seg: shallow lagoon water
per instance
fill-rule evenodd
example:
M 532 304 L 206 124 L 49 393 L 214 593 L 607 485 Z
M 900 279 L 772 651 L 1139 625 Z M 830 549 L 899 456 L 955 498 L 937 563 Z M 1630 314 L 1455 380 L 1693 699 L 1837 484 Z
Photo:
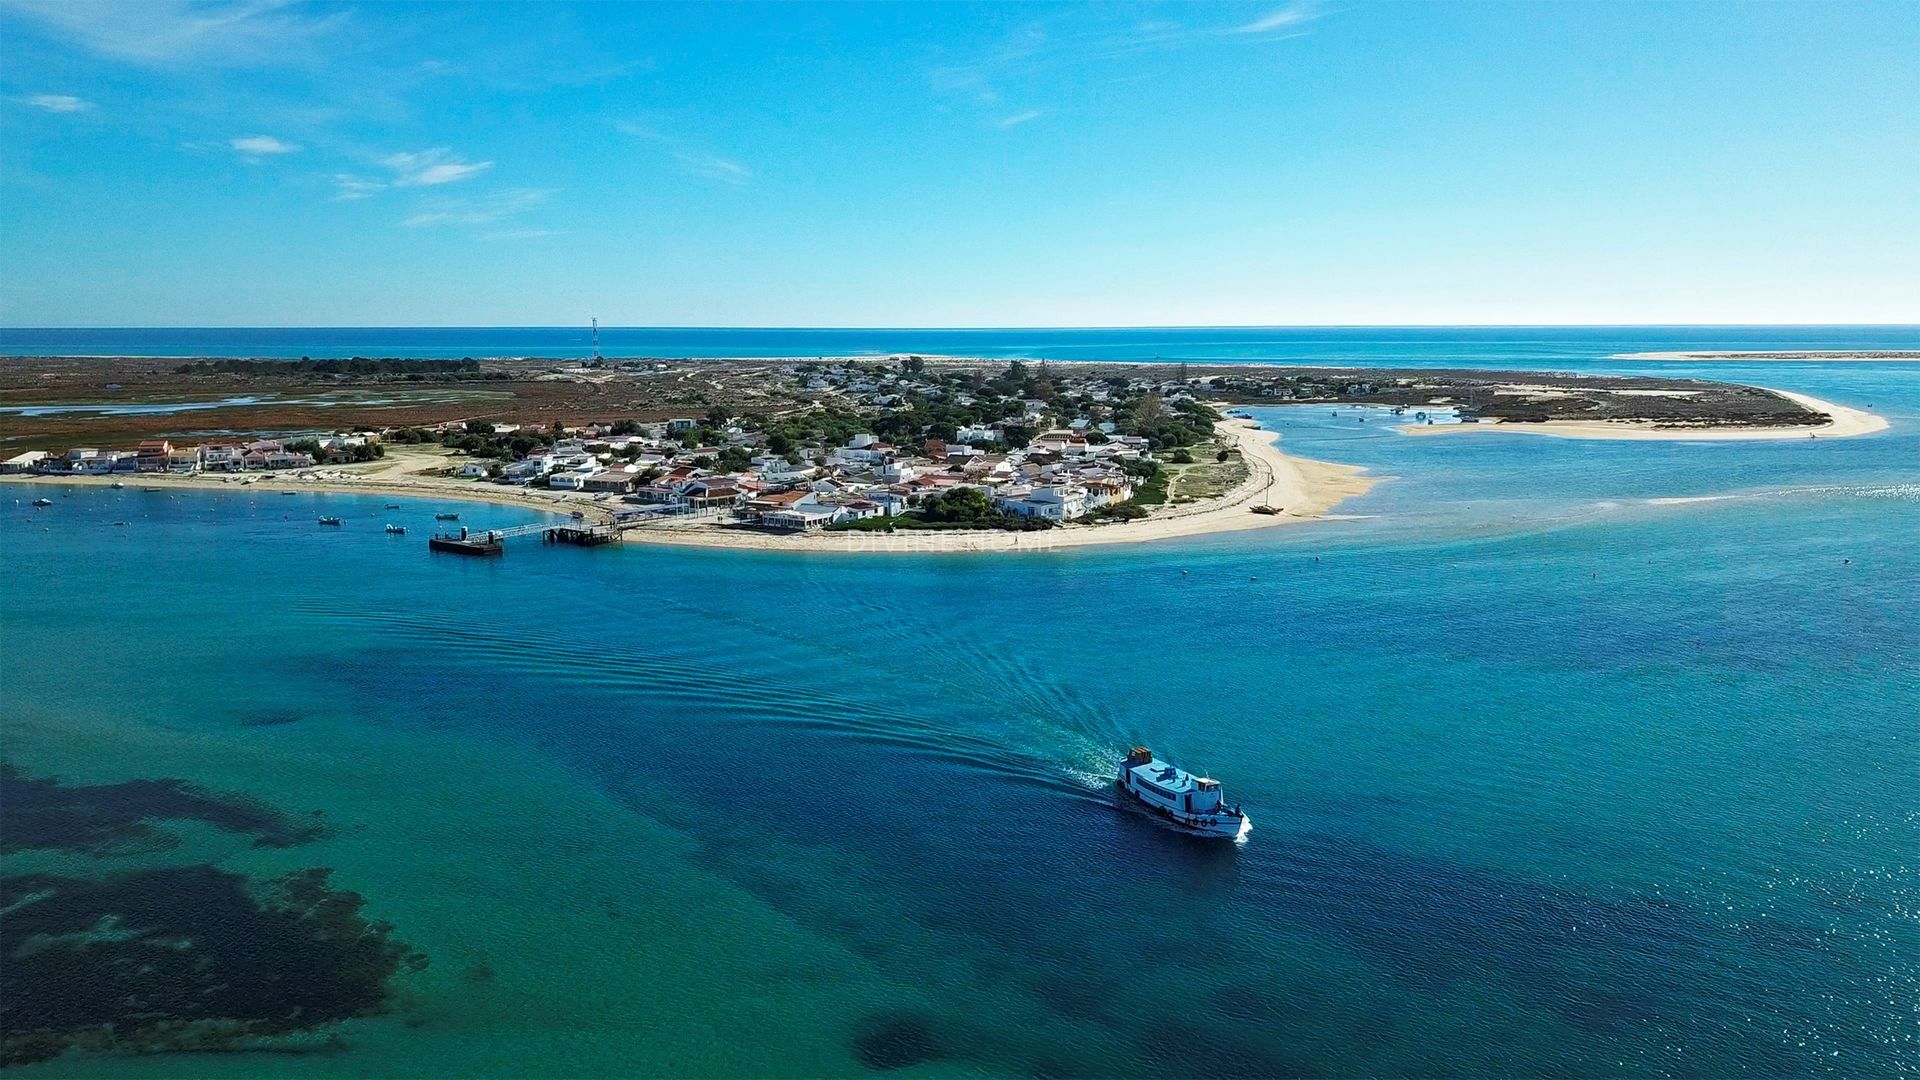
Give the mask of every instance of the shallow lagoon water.
M 1903 364 L 1725 372 L 1883 412 L 1894 428 L 1859 440 L 1734 444 L 1593 443 L 1491 433 L 1418 440 L 1318 408 L 1255 410 L 1293 452 L 1363 464 L 1394 479 L 1342 507 L 1357 520 L 1157 545 L 1022 556 L 810 557 L 744 552 L 518 547 L 494 562 L 429 557 L 418 540 L 381 534 L 386 520 L 427 528 L 438 505 L 342 496 L 77 490 L 46 510 L 7 506 L 0 528 L 10 580 L 0 607 L 10 647 L 0 659 L 8 758 L 75 784 L 172 777 L 326 820 L 329 836 L 280 848 L 186 820 L 172 849 L 112 857 L 35 851 L 5 857 L 9 874 L 202 861 L 260 877 L 321 865 L 431 964 L 396 977 L 393 1012 L 340 1026 L 341 1044 L 313 1054 L 64 1058 L 18 1070 L 30 1074 L 1031 1074 L 1222 1074 L 1910 1075 L 1920 1067 L 1913 1002 L 1920 993 L 1920 824 L 1912 800 L 1920 737 L 1920 380 Z M 1117 805 L 1104 782 L 1135 741 L 1223 779 L 1256 820 L 1245 846 L 1198 846 Z M 524 511 L 461 508 L 475 524 L 524 520 Z M 1650 499 L 1738 495 L 1675 507 Z

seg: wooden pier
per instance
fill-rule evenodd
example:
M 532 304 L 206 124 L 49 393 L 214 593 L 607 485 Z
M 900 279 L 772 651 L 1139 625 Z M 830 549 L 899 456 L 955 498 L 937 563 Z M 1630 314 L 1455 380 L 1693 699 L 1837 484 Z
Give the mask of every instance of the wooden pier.
M 548 543 L 559 543 L 583 546 L 596 546 L 619 541 L 621 530 L 611 523 L 579 526 L 557 526 L 546 528 L 543 540 Z

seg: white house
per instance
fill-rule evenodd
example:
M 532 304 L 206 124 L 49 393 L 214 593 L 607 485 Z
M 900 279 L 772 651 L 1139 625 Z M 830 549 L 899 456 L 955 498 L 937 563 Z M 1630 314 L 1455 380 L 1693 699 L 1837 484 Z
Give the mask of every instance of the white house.
M 268 452 L 264 455 L 265 467 L 271 469 L 302 468 L 311 466 L 315 463 L 312 455 L 304 452 L 292 452 L 282 449 Z
M 235 472 L 244 468 L 243 453 L 240 447 L 232 444 L 207 444 L 201 448 L 201 467 L 207 471 Z
M 862 493 L 862 499 L 876 506 L 882 515 L 898 515 L 905 512 L 909 503 L 908 497 L 900 493 L 881 489 L 875 489 Z
M 1020 516 L 1040 518 L 1057 522 L 1073 520 L 1085 515 L 1089 508 L 1086 489 L 1076 485 L 1050 485 L 1032 488 L 1024 495 L 1011 495 L 995 501 L 1003 511 Z
M 550 459 L 543 456 L 532 456 L 510 463 L 503 468 L 503 478 L 515 483 L 525 483 L 533 479 L 546 474 L 550 467 Z
M 892 458 L 892 447 L 871 434 L 854 435 L 845 446 L 836 449 L 832 456 L 835 462 L 846 465 L 881 465 Z
M 759 518 L 760 523 L 769 528 L 797 531 L 823 527 L 835 521 L 842 513 L 841 508 L 812 504 L 803 507 L 798 504 L 790 508 L 763 512 Z
M 549 478 L 549 486 L 554 489 L 565 490 L 584 490 L 585 482 L 601 471 L 598 467 L 579 467 L 553 472 Z
M 488 476 L 490 472 L 489 463 L 485 461 L 468 461 L 461 464 L 455 471 L 456 477 L 465 478 L 480 479 Z
M 48 452 L 35 450 L 19 454 L 0 462 L 0 473 L 25 473 L 38 470 L 49 457 Z

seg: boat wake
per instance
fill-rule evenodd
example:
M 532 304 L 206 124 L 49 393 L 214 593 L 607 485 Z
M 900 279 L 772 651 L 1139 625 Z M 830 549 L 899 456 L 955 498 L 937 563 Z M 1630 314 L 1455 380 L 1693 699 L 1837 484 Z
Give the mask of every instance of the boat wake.
M 1049 720 L 1064 715 L 1094 716 L 1093 706 L 1066 689 L 1016 665 L 990 665 L 986 651 L 957 649 L 934 671 L 884 657 L 919 655 L 904 640 L 922 628 L 900 625 L 884 637 L 902 639 L 900 648 L 874 642 L 870 623 L 858 649 L 740 615 L 657 598 L 652 602 L 707 622 L 718 621 L 767 641 L 747 679 L 736 666 L 715 664 L 703 648 L 704 634 L 673 635 L 648 644 L 647 651 L 623 656 L 614 647 L 597 651 L 591 663 L 581 664 L 542 649 L 528 649 L 524 628 L 507 623 L 475 624 L 435 610 L 370 610 L 316 597 L 301 605 L 306 614 L 378 631 L 393 640 L 446 653 L 459 665 L 486 669 L 491 676 L 535 682 L 562 678 L 569 691 L 645 702 L 646 713 L 705 718 L 733 730 L 764 727 L 831 739 L 851 739 L 1069 797 L 1096 798 L 1112 780 L 1112 765 L 1124 752 L 1119 734 L 1092 735 Z M 851 693 L 818 680 L 823 651 L 876 674 L 908 678 L 928 691 L 920 708 L 894 695 Z M 631 709 L 609 708 L 608 716 L 632 715 Z M 968 703 L 991 702 L 986 711 Z
M 1805 498 L 1847 498 L 1886 499 L 1909 502 L 1920 502 L 1920 484 L 1903 483 L 1884 485 L 1815 485 L 1769 489 L 1757 491 L 1698 496 L 1654 498 L 1646 500 L 1647 505 L 1671 506 L 1733 501 Z

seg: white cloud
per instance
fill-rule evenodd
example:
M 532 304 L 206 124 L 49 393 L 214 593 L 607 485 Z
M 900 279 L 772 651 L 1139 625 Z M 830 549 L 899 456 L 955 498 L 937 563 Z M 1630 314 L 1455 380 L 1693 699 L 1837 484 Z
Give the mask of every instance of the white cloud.
M 0 9 L 51 29 L 101 54 L 158 65 L 189 64 L 236 66 L 289 63 L 306 55 L 306 43 L 343 23 L 349 16 L 344 10 L 316 17 L 282 0 L 141 0 L 132 4 L 113 0 L 0 0 Z
M 661 151 L 678 163 L 683 171 L 691 175 L 736 185 L 743 185 L 753 178 L 752 171 L 737 161 L 697 150 L 687 145 L 686 141 L 664 132 L 651 123 L 636 121 L 620 121 L 615 124 L 616 129 L 631 136 L 658 145 Z
M 1315 11 L 1306 2 L 1275 9 L 1255 20 L 1233 28 L 1232 32 L 1238 34 L 1265 34 L 1295 26 L 1317 17 Z
M 737 185 L 746 183 L 753 175 L 745 167 L 736 162 L 713 155 L 675 151 L 672 155 L 684 168 L 687 172 L 693 175 Z
M 493 161 L 471 162 L 460 160 L 447 148 L 436 148 L 413 153 L 397 153 L 384 158 L 381 162 L 396 173 L 393 187 L 436 186 L 462 181 L 478 175 L 493 166 Z
M 420 211 L 402 220 L 401 225 L 407 228 L 422 228 L 442 226 L 474 226 L 491 224 L 535 208 L 540 205 L 553 193 L 551 189 L 512 189 L 486 196 L 466 199 L 440 199 L 424 204 Z
M 266 135 L 252 135 L 231 139 L 229 143 L 232 149 L 247 157 L 253 158 L 294 153 L 300 150 L 300 146 Z
M 1004 131 L 1039 118 L 1044 115 L 1044 110 L 1032 109 L 1010 115 L 998 121 L 996 126 Z
M 60 94 L 34 94 L 21 99 L 27 104 L 48 112 L 68 114 L 89 111 L 95 107 L 93 103 L 75 96 Z
M 330 178 L 336 186 L 334 201 L 347 201 L 367 198 L 389 187 L 387 183 L 349 174 L 335 174 Z
M 1122 63 L 1145 56 L 1204 48 L 1228 36 L 1242 36 L 1245 41 L 1263 44 L 1301 35 L 1300 25 L 1320 17 L 1320 0 L 1296 0 L 1241 25 L 1208 21 L 1190 24 L 1165 18 L 1121 22 L 1109 16 L 1110 8 L 1060 7 L 1044 8 L 1045 17 L 1017 28 L 988 47 L 971 55 L 951 56 L 928 71 L 934 92 L 969 104 L 990 116 L 1003 111 L 1039 78 L 1058 71 Z M 995 122 L 1007 127 L 1015 116 L 1032 117 L 1019 112 Z M 1176 9 L 1183 14 L 1207 9 L 1191 5 Z

